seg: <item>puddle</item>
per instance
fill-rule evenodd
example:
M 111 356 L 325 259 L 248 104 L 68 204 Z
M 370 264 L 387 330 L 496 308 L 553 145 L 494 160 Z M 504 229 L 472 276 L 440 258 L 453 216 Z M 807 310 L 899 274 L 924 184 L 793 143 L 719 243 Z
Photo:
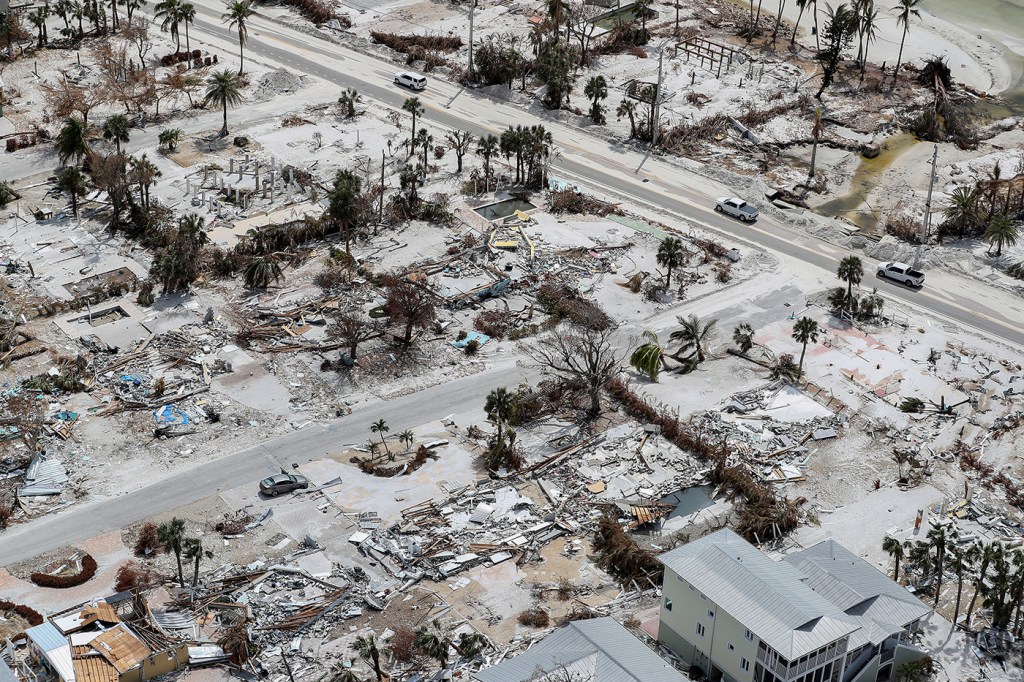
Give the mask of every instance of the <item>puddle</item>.
M 869 206 L 865 205 L 864 199 L 880 182 L 884 173 L 900 155 L 916 143 L 916 139 L 912 134 L 903 132 L 886 138 L 881 144 L 881 153 L 873 159 L 861 158 L 852 180 L 849 193 L 831 200 L 812 209 L 817 213 L 827 216 L 843 216 L 861 228 L 863 235 L 882 236 L 882 226 L 878 218 Z
M 665 518 L 670 519 L 678 517 L 685 517 L 713 505 L 711 497 L 713 486 L 709 485 L 698 485 L 675 492 L 660 499 L 660 503 L 676 505 L 675 509 Z

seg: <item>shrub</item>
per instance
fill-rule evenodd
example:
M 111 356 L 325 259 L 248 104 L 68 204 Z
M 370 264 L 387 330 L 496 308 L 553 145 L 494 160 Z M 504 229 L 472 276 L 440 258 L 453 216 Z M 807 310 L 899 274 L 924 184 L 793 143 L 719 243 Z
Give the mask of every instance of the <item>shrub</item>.
M 611 320 L 607 315 L 597 304 L 583 298 L 578 293 L 559 283 L 547 283 L 540 286 L 536 295 L 537 300 L 549 315 L 558 320 L 567 319 L 580 326 L 597 331 L 608 329 L 611 324 Z
M 154 586 L 158 581 L 156 574 L 144 566 L 136 562 L 129 562 L 120 567 L 116 575 L 116 579 L 114 588 L 116 592 L 144 590 Z
M 23 618 L 32 626 L 36 626 L 41 625 L 44 621 L 43 616 L 29 606 L 18 604 L 8 601 L 0 600 L 0 612 L 12 612 Z
M 332 19 L 337 18 L 332 7 L 326 3 L 319 0 L 284 0 L 283 4 L 296 8 L 304 17 L 315 24 L 321 24 L 326 23 Z M 346 17 L 344 21 L 340 20 L 343 27 L 347 28 L 351 26 L 351 22 Z M 347 21 L 348 26 L 344 26 Z
M 553 214 L 567 213 L 576 214 L 591 214 L 603 217 L 610 214 L 619 215 L 625 215 L 618 206 L 575 191 L 570 189 L 549 192 L 549 212 Z
M 460 49 L 463 45 L 462 37 L 442 35 L 404 35 L 375 31 L 371 31 L 371 37 L 374 42 L 384 45 L 398 52 L 408 53 L 416 48 L 423 50 L 433 50 L 443 52 L 450 52 Z
M 473 325 L 474 329 L 495 339 L 499 340 L 504 339 L 511 327 L 511 322 L 510 317 L 506 312 L 498 310 L 488 310 L 480 313 L 474 320 Z
M 160 551 L 162 547 L 158 537 L 158 532 L 157 525 L 153 523 L 146 523 L 139 529 L 139 534 L 134 546 L 133 551 L 135 555 L 140 557 L 152 555 Z
M 593 548 L 597 553 L 596 564 L 624 585 L 639 579 L 648 578 L 656 583 L 660 583 L 662 575 L 662 566 L 653 552 L 640 548 L 614 517 L 605 515 L 600 519 L 593 541 Z
M 530 627 L 541 628 L 548 627 L 550 620 L 548 612 L 540 608 L 532 608 L 521 612 L 518 616 L 518 622 L 522 625 Z
M 402 626 L 398 626 L 395 630 L 394 634 L 388 642 L 388 647 L 393 658 L 397 661 L 404 663 L 410 663 L 416 656 L 417 651 L 415 644 L 415 631 L 408 627 Z
M 36 572 L 31 574 L 30 578 L 32 582 L 39 586 L 44 587 L 60 589 L 75 587 L 82 584 L 93 578 L 99 566 L 91 555 L 86 554 L 82 559 L 82 567 L 79 573 L 71 575 L 54 575 Z

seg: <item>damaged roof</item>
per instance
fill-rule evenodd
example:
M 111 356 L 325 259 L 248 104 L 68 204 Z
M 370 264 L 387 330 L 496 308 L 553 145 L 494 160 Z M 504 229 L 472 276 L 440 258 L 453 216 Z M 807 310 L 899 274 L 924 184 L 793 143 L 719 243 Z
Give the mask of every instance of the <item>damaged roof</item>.
M 595 682 L 683 682 L 689 678 L 676 670 L 623 627 L 609 616 L 570 623 L 555 631 L 523 653 L 474 674 L 473 679 L 483 682 L 521 682 L 537 680 L 562 680 L 562 672 Z

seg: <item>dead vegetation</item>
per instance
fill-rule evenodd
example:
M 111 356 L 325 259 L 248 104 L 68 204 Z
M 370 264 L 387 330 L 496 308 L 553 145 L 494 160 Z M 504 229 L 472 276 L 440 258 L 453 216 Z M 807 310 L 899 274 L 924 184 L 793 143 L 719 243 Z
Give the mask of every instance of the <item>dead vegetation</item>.
M 609 215 L 625 215 L 618 205 L 607 202 L 571 189 L 566 189 L 548 192 L 548 211 L 555 215 L 566 213 L 584 215 L 595 215 L 603 217 Z

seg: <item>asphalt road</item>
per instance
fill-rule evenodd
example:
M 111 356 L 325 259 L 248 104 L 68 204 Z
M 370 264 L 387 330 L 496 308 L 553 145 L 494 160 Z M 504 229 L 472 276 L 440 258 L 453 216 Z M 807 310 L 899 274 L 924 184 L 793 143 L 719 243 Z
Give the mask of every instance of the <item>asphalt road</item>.
M 359 406 L 352 414 L 327 425 L 311 427 L 224 457 L 121 496 L 90 504 L 14 528 L 0 535 L 0 566 L 13 563 L 51 549 L 117 529 L 245 483 L 254 482 L 284 466 L 311 461 L 365 438 L 367 424 L 381 418 L 393 424 L 423 424 L 445 416 L 479 409 L 488 390 L 498 386 L 514 386 L 531 377 L 531 370 L 506 365 L 390 401 Z M 552 134 L 561 155 L 553 162 L 554 171 L 572 181 L 590 185 L 638 203 L 650 205 L 727 235 L 834 273 L 836 264 L 847 252 L 765 219 L 750 227 L 712 212 L 715 184 L 655 158 L 647 159 L 634 148 L 591 136 L 547 116 L 521 110 L 433 78 L 427 91 L 419 94 L 428 110 L 423 120 L 429 125 L 495 134 L 512 124 L 543 124 Z M 397 108 L 412 94 L 391 84 L 395 66 L 257 18 L 251 25 L 247 55 L 317 77 L 340 87 L 355 87 L 363 96 Z M 1014 300 L 998 293 L 971 298 L 958 292 L 957 278 L 943 276 L 943 288 L 932 287 L 917 291 L 880 280 L 876 285 L 887 297 L 904 301 L 936 315 L 1024 347 L 1024 332 L 1019 325 L 1024 316 Z M 220 11 L 197 4 L 198 15 L 191 34 L 229 50 L 235 37 L 219 22 Z M 233 111 L 228 122 L 251 121 L 258 117 L 254 111 Z M 976 284 L 963 291 L 980 291 Z

